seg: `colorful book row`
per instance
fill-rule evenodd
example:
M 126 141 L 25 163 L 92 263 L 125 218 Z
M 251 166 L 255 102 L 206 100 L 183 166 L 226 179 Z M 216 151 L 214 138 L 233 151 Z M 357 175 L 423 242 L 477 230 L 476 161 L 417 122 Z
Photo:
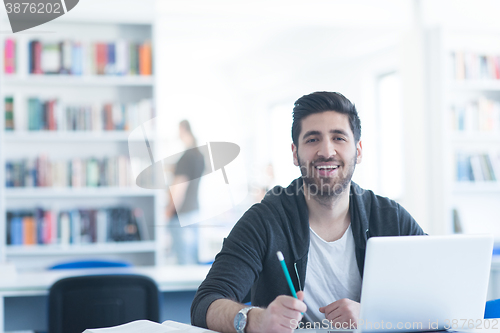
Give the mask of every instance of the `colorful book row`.
M 500 55 L 491 55 L 462 51 L 456 51 L 452 53 L 453 72 L 455 80 L 500 80 Z
M 33 40 L 29 42 L 28 50 L 29 58 L 29 73 L 36 74 L 105 75 L 152 75 L 152 57 L 151 43 L 147 41 L 143 43 L 136 43 L 123 40 L 109 43 L 85 43 L 73 41 L 63 41 L 56 43 L 42 42 L 38 40 Z
M 149 240 L 149 235 L 142 208 L 113 207 L 112 208 L 90 209 L 76 209 L 59 211 L 42 209 L 10 211 L 7 212 L 7 245 L 42 245 L 57 244 L 62 245 L 71 244 L 75 245 L 82 244 L 130 241 L 142 241 Z
M 466 181 L 469 182 L 498 181 L 500 180 L 500 153 L 474 153 L 474 154 L 462 152 L 458 152 L 456 155 L 456 180 L 460 182 Z
M 45 155 L 41 155 L 34 159 L 11 160 L 6 162 L 6 187 L 72 187 L 76 188 L 83 187 L 128 187 L 132 185 L 130 162 L 127 155 L 101 159 L 93 158 L 82 159 L 76 158 L 66 161 L 52 161 Z
M 463 132 L 500 132 L 500 102 L 489 99 L 483 96 L 465 103 L 451 106 L 450 118 L 451 130 Z
M 154 118 L 152 102 L 150 99 L 145 99 L 138 102 L 125 104 L 121 103 L 98 103 L 79 105 L 75 105 L 65 104 L 56 99 L 48 100 L 42 100 L 38 98 L 28 98 L 25 109 L 21 106 L 17 107 L 13 97 L 7 96 L 5 99 L 5 129 L 9 131 L 15 130 L 44 131 L 129 131 L 139 126 L 146 121 Z
M 152 75 L 152 47 L 150 41 L 136 42 L 120 39 L 109 43 L 99 42 L 85 42 L 66 40 L 55 42 L 32 40 L 28 42 L 28 74 L 54 74 L 77 75 Z M 4 45 L 4 74 L 14 74 L 18 71 L 16 39 L 7 38 Z

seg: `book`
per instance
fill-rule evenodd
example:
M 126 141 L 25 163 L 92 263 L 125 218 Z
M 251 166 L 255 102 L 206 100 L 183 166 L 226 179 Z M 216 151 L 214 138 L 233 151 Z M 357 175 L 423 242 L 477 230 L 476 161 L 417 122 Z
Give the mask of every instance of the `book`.
M 83 51 L 83 47 L 81 43 L 79 42 L 75 42 L 72 44 L 71 51 L 71 68 L 70 73 L 73 75 L 82 75 L 84 70 Z
M 459 213 L 457 209 L 455 207 L 452 211 L 453 221 L 453 233 L 458 234 L 463 233 L 463 229 Z
M 29 43 L 29 55 L 30 74 L 43 74 L 42 65 L 42 45 L 40 41 L 34 40 Z
M 465 181 L 473 181 L 473 179 L 470 166 L 470 161 L 469 157 L 466 153 L 458 152 L 456 155 L 456 180 L 460 182 Z
M 5 129 L 6 131 L 10 131 L 14 130 L 15 127 L 14 122 L 14 98 L 11 96 L 6 96 L 4 100 L 5 120 Z
M 128 44 L 125 40 L 121 39 L 117 41 L 116 40 L 115 46 L 116 50 L 115 73 L 118 75 L 127 75 L 128 73 L 128 67 L 127 67 L 129 62 L 128 57 Z
M 110 43 L 106 45 L 107 49 L 107 60 L 105 64 L 105 74 L 110 75 L 112 75 L 116 74 L 116 54 L 115 45 L 114 43 Z
M 175 332 L 182 333 L 180 332 L 189 333 L 215 333 L 215 331 L 210 330 L 190 325 L 169 320 L 166 321 L 161 324 L 159 323 L 147 320 L 137 320 L 128 323 L 116 326 L 105 328 L 101 328 L 87 329 L 82 333 L 141 333 L 145 332 L 152 333 L 164 333 Z
M 41 58 L 41 70 L 43 74 L 57 74 L 61 72 L 62 55 L 58 44 L 52 43 L 46 43 L 42 45 Z
M 71 225 L 70 216 L 68 212 L 62 212 L 59 214 L 58 221 L 58 228 L 57 232 L 58 236 L 57 238 L 59 244 L 66 245 L 70 243 L 71 229 Z
M 59 69 L 59 73 L 64 74 L 72 74 L 72 65 L 73 55 L 72 44 L 70 41 L 66 40 L 59 43 L 60 62 Z
M 20 215 L 15 214 L 12 218 L 10 222 L 11 227 L 10 228 L 10 235 L 11 245 L 22 245 L 24 240 L 23 231 L 23 224 L 22 215 L 18 214 Z
M 142 75 L 151 75 L 152 73 L 152 54 L 151 43 L 148 41 L 143 44 L 139 46 L 139 73 Z
M 5 41 L 4 48 L 4 73 L 7 74 L 15 74 L 16 70 L 16 43 L 14 39 L 7 38 Z
M 493 166 L 491 162 L 490 157 L 488 154 L 482 154 L 480 155 L 481 159 L 481 163 L 484 175 L 485 175 L 485 179 L 489 181 L 497 181 L 496 176 L 494 172 Z
M 103 43 L 97 43 L 96 46 L 96 74 L 98 75 L 102 75 L 106 74 L 106 66 L 108 59 L 107 44 Z
M 35 219 L 33 215 L 28 215 L 23 217 L 22 221 L 23 231 L 23 244 L 26 245 L 33 245 L 37 244 L 37 239 L 36 234 L 37 228 Z

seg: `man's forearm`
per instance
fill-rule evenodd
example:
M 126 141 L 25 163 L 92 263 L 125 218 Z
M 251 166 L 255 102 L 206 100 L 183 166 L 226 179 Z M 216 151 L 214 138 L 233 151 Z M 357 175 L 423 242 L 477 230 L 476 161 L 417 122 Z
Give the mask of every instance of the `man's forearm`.
M 233 324 L 234 319 L 239 310 L 245 307 L 244 305 L 227 299 L 218 299 L 213 302 L 208 308 L 206 317 L 207 327 L 212 330 L 220 332 L 235 332 Z
M 220 332 L 236 332 L 234 325 L 234 319 L 239 310 L 245 307 L 245 305 L 226 299 L 218 299 L 209 306 L 206 317 L 207 327 L 212 330 Z M 263 309 L 252 309 L 248 314 L 248 322 L 245 331 L 248 332 L 256 331 L 257 318 L 257 312 L 263 311 Z

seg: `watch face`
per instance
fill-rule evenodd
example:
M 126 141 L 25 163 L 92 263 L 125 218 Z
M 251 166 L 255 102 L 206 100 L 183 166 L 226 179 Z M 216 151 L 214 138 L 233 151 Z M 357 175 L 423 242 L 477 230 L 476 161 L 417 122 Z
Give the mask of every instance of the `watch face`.
M 243 330 L 246 325 L 246 317 L 244 314 L 240 313 L 238 313 L 235 317 L 234 322 L 234 326 L 235 328 L 238 332 L 243 331 Z

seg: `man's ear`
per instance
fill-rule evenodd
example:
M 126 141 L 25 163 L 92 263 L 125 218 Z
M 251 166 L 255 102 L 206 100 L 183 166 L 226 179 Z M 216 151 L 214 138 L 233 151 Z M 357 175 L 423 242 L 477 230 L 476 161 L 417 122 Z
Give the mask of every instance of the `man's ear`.
M 362 144 L 361 140 L 356 144 L 357 156 L 357 162 L 356 162 L 357 164 L 361 163 L 362 159 Z
M 293 142 L 291 145 L 291 147 L 293 154 L 293 161 L 295 166 L 299 166 L 297 155 L 297 148 L 294 144 Z

